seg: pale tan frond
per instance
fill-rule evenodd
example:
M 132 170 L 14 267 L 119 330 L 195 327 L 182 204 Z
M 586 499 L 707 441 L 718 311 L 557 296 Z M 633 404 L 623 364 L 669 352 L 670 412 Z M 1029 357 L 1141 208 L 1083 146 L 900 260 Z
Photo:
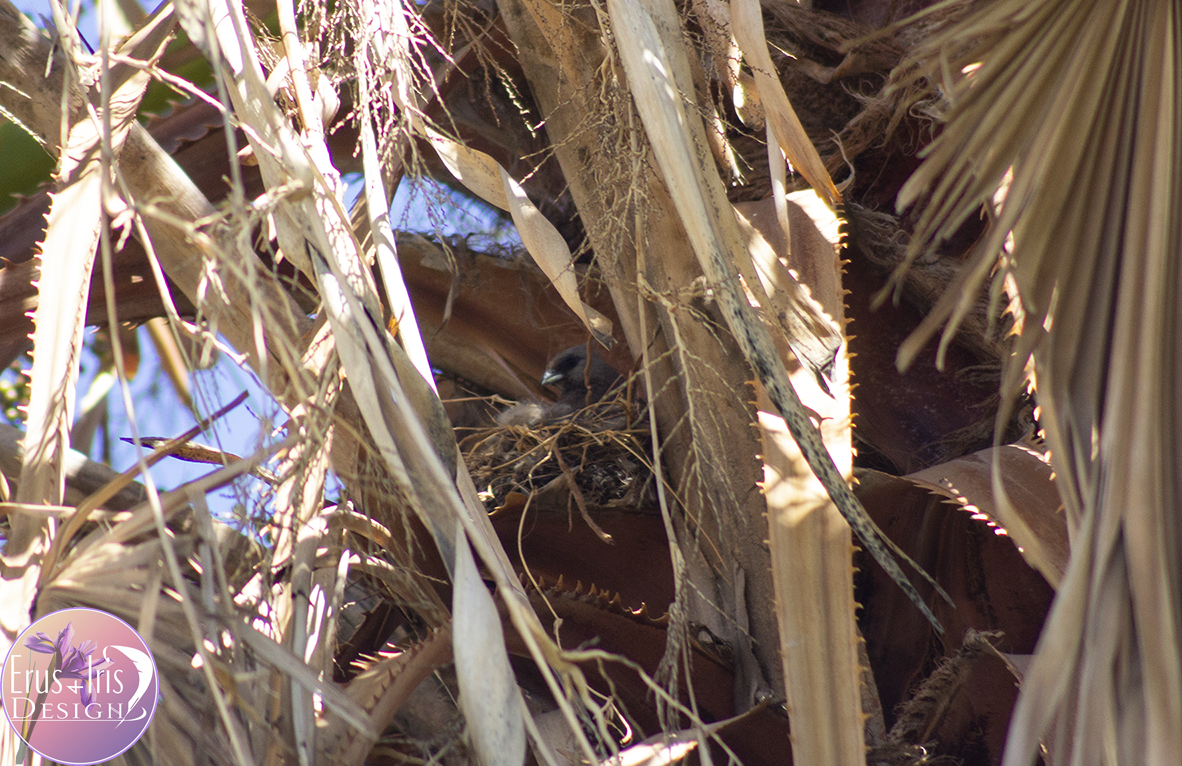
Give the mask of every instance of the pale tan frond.
M 741 247 L 737 223 L 725 199 L 717 173 L 702 152 L 701 122 L 689 120 L 678 94 L 687 90 L 689 65 L 684 49 L 672 35 L 673 4 L 654 2 L 637 8 L 609 3 L 609 10 L 616 19 L 615 30 L 622 43 L 621 56 L 659 166 L 706 280 L 717 293 L 720 307 L 733 337 L 804 452 L 806 459 L 862 542 L 934 625 L 940 625 L 893 557 L 902 553 L 875 527 L 841 477 L 788 378 L 770 334 L 742 292 L 735 263 Z M 747 279 L 752 290 L 756 280 Z
M 951 103 L 947 127 L 900 197 L 901 204 L 924 200 L 914 254 L 939 241 L 990 202 L 1007 181 L 977 260 L 986 265 L 1012 239 L 1012 271 L 1025 314 L 1024 326 L 1050 455 L 1065 502 L 1072 536 L 1072 555 L 1015 716 L 1005 763 L 1029 763 L 1042 740 L 1052 764 L 1172 762 L 1182 757 L 1182 537 L 1179 533 L 1177 416 L 1179 262 L 1182 252 L 1182 126 L 1178 90 L 1182 61 L 1182 24 L 1176 4 L 1148 2 L 1109 3 L 1067 0 L 1033 5 L 1017 2 L 991 2 L 928 43 L 928 74 L 946 89 Z M 989 272 L 979 265 L 977 281 Z
M 734 34 L 744 56 L 752 68 L 757 91 L 767 119 L 769 136 L 773 138 L 786 159 L 804 176 L 822 199 L 833 208 L 840 201 L 841 196 L 802 125 L 778 78 L 767 48 L 760 4 L 754 0 L 731 0 L 731 10 Z M 768 159 L 782 170 L 780 158 L 773 152 Z
M 807 762 L 842 764 L 865 764 L 865 740 L 860 682 L 863 670 L 858 653 L 860 637 L 853 618 L 853 572 L 845 564 L 852 542 L 850 530 L 822 484 L 816 478 L 784 422 L 761 389 L 757 388 L 758 421 L 763 443 L 763 492 L 767 500 L 772 569 L 777 595 L 782 659 L 784 665 L 790 720 L 794 728 L 794 757 Z M 799 275 L 820 311 L 835 325 L 845 325 L 835 222 L 818 195 L 810 191 L 794 196 L 809 208 L 808 212 L 794 201 L 789 201 L 794 249 L 778 248 L 773 261 Z M 819 419 L 821 433 L 836 465 L 848 477 L 852 472 L 851 423 L 847 348 L 844 343 L 838 348 L 827 392 L 802 364 L 791 370 L 792 383 L 806 405 Z

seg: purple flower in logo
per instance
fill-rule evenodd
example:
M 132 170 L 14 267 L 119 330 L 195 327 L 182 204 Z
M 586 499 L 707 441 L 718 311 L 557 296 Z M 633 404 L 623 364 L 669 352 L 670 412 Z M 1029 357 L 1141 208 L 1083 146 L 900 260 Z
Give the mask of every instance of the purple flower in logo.
M 92 640 L 83 641 L 77 648 L 71 645 L 73 636 L 72 623 L 68 623 L 59 633 L 55 642 L 44 633 L 40 632 L 33 638 L 26 639 L 25 646 L 38 653 L 54 654 L 56 669 L 55 680 L 61 678 L 81 681 L 80 696 L 83 705 L 88 705 L 94 700 L 89 685 L 105 671 L 104 666 L 112 661 L 107 658 L 101 658 L 96 661 L 91 658 L 98 645 Z
M 69 649 L 73 634 L 72 622 L 60 631 L 56 641 L 51 640 L 44 632 L 38 632 L 35 638 L 28 638 L 25 643 L 26 647 L 40 653 L 55 653 L 60 658 L 64 656 L 65 650 Z
M 96 648 L 96 643 L 92 640 L 83 642 L 78 648 L 70 647 L 64 659 L 58 677 L 81 681 L 80 696 L 83 705 L 89 705 L 94 700 L 90 688 L 90 683 L 97 679 L 106 670 L 102 667 L 112 661 L 106 658 L 101 658 L 96 661 L 92 660 L 91 656 Z

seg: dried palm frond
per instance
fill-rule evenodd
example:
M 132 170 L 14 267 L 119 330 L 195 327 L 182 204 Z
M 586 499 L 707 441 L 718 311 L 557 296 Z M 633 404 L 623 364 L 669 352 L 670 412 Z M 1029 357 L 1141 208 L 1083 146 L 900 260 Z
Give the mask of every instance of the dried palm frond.
M 998 590 L 968 592 L 952 559 L 1025 567 L 1013 546 L 904 478 L 897 493 L 858 493 L 872 517 L 915 560 L 945 565 L 938 587 L 961 584 L 957 609 L 936 612 L 950 631 L 939 638 L 877 568 L 851 565 L 852 541 L 828 494 L 845 497 L 852 456 L 846 365 L 858 367 L 860 428 L 880 395 L 893 409 L 859 437 L 902 471 L 985 446 L 994 399 L 902 436 L 915 409 L 944 416 L 968 385 L 925 380 L 902 395 L 872 375 L 914 323 L 898 314 L 867 320 L 871 281 L 903 259 L 912 218 L 886 218 L 864 191 L 879 157 L 911 155 L 960 95 L 950 73 L 943 94 L 927 89 L 922 60 L 898 64 L 907 48 L 967 13 L 971 0 L 942 4 L 922 22 L 861 43 L 867 29 L 831 14 L 745 2 L 692 4 L 713 46 L 705 50 L 684 3 L 551 3 L 546 0 L 397 3 L 278 0 L 279 38 L 237 0 L 177 0 L 191 58 L 205 55 L 214 70 L 201 124 L 187 126 L 203 168 L 181 161 L 164 132 L 132 122 L 119 160 L 105 166 L 140 239 L 138 272 L 169 286 L 139 318 L 165 313 L 240 359 L 274 395 L 286 442 L 257 498 L 246 476 L 269 452 L 239 462 L 219 447 L 209 458 L 237 463 L 146 506 L 142 497 L 91 496 L 70 476 L 72 492 L 53 504 L 6 503 L 0 524 L 48 531 L 33 603 L 10 597 L 0 618 L 77 603 L 109 608 L 146 629 L 162 662 L 162 716 L 127 762 L 426 762 L 521 766 L 528 732 L 540 763 L 598 762 L 662 729 L 670 735 L 753 708 L 747 736 L 720 733 L 749 766 L 781 763 L 790 745 L 798 761 L 865 763 L 865 746 L 883 742 L 892 707 L 913 689 L 883 659 L 905 641 L 916 680 L 956 649 L 963 626 L 988 629 L 994 603 L 1023 631 L 1017 652 L 1031 652 L 1052 589 L 1030 571 Z M 647 408 L 604 401 L 584 412 L 471 435 L 463 464 L 433 388 L 442 373 L 479 384 L 472 393 L 524 397 L 552 351 L 619 328 L 612 365 L 635 371 Z M 398 179 L 430 173 L 459 196 L 461 185 L 510 211 L 525 243 L 512 258 L 468 258 L 460 235 L 436 240 L 393 233 L 384 214 Z M 0 67 L 10 60 L 7 41 L 30 49 L 21 92 L 0 87 L 0 102 L 58 152 L 62 92 L 100 104 L 104 87 L 65 83 L 47 38 L 14 30 L 15 10 L 0 0 Z M 840 194 L 867 209 L 849 226 L 879 266 L 874 276 L 843 266 L 824 161 L 859 172 Z M 204 507 L 204 492 L 236 473 L 252 524 L 244 535 L 216 523 Z M 988 457 L 931 467 L 930 483 L 963 491 L 966 508 L 987 481 Z M 788 396 L 784 374 L 799 369 L 791 383 L 809 402 L 788 412 L 800 434 L 753 404 L 753 378 Z M 754 180 L 740 193 L 761 202 L 733 206 L 723 183 L 731 140 L 748 141 Z M 930 732 L 946 754 L 961 740 L 936 712 L 896 756 L 918 758 Z M 950 277 L 947 258 L 907 286 L 913 301 L 929 307 Z M 1066 555 L 1038 556 L 1042 529 L 1032 523 L 1027 555 L 1057 578 Z M 975 333 L 980 364 L 1000 356 L 977 305 Z M 789 196 L 786 154 L 821 191 Z M 72 374 L 68 360 L 34 372 L 43 394 Z M 345 173 L 365 172 L 364 200 L 346 214 Z M 26 282 L 25 305 L 52 316 L 54 293 Z M 65 405 L 38 399 L 30 445 Z M 1014 689 L 1006 670 L 990 697 L 1007 721 Z M 65 351 L 86 303 L 62 300 Z M 824 489 L 811 475 L 830 449 L 835 463 Z M 759 139 L 730 119 L 740 114 L 772 129 Z M 984 44 L 973 36 L 940 53 L 951 60 Z M 150 62 L 135 71 L 195 90 Z M 0 467 L 11 481 L 13 450 L 0 443 Z M 796 98 L 801 77 L 823 104 Z M 733 84 L 759 101 L 729 104 Z M 31 252 L 39 233 L 4 252 Z M 214 409 L 198 386 L 197 411 Z M 55 466 L 29 458 L 47 479 Z M 20 275 L 0 262 L 0 282 Z M 118 320 L 128 319 L 122 281 Z
M 983 5 L 962 21 L 926 41 L 927 75 L 946 89 L 951 104 L 946 127 L 927 160 L 900 194 L 901 205 L 924 200 L 911 257 L 940 241 L 984 207 L 995 207 L 991 228 L 968 267 L 967 294 L 989 277 L 999 260 L 1012 276 L 1026 316 L 1008 377 L 1011 394 L 1031 357 L 1046 439 L 1068 512 L 1072 557 L 1017 708 L 1005 764 L 1029 763 L 1041 739 L 1053 764 L 1170 763 L 1182 760 L 1182 531 L 1177 520 L 1182 497 L 1178 381 L 1182 368 L 1178 309 L 1182 301 L 1182 111 L 1182 16 L 1176 3 L 1067 0 L 1036 4 L 1003 0 Z M 940 309 L 955 322 L 963 306 L 950 299 Z

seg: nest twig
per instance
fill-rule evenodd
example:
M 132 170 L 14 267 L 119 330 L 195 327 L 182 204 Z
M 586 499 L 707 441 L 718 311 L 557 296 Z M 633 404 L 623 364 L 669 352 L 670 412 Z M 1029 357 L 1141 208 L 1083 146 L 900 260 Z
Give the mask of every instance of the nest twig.
M 516 492 L 546 500 L 554 494 L 569 495 L 580 506 L 641 506 L 652 474 L 648 461 L 648 433 L 641 418 L 631 417 L 620 400 L 597 403 L 558 421 L 529 426 L 519 425 L 499 426 L 478 431 L 463 440 L 461 445 L 469 471 L 491 510 L 504 505 L 510 493 Z

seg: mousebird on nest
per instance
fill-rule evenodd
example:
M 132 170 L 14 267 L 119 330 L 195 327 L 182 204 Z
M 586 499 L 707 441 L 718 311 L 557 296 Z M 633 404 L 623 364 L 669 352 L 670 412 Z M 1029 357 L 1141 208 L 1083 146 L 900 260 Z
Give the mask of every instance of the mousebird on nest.
M 497 428 L 477 432 L 469 441 L 465 457 L 474 481 L 485 490 L 490 509 L 503 506 L 513 492 L 536 496 L 538 507 L 569 509 L 569 502 L 576 502 L 585 514 L 587 502 L 593 506 L 613 504 L 636 508 L 655 499 L 646 492 L 653 485 L 644 455 L 648 452 L 648 403 L 631 398 L 627 377 L 580 345 L 562 351 L 548 363 L 539 381 L 556 395 L 554 401 L 525 401 L 509 407 L 496 416 Z
M 577 345 L 562 351 L 550 361 L 540 380 L 541 384 L 557 389 L 558 399 L 551 403 L 524 403 L 513 406 L 499 414 L 496 419 L 499 425 L 541 426 L 569 417 L 605 400 L 622 381 L 622 376 L 616 369 L 592 353 L 589 359 L 587 345 Z M 615 413 L 614 408 L 600 428 L 610 429 L 622 427 L 627 423 L 623 412 Z M 597 413 L 601 416 L 608 413 Z

